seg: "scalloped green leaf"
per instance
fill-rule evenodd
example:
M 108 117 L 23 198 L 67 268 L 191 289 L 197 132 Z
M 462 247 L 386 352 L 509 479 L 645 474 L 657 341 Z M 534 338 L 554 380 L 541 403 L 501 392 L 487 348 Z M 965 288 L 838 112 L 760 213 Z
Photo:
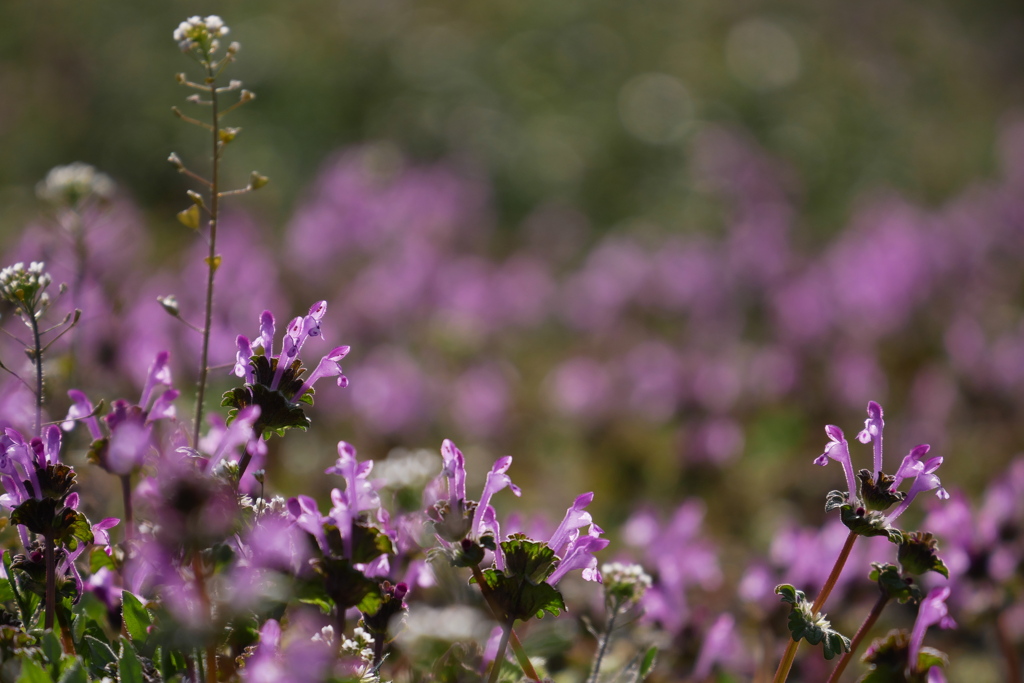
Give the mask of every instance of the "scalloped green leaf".
M 145 683 L 142 665 L 132 645 L 123 635 L 120 639 L 120 654 L 118 658 L 118 679 L 119 683 Z
M 21 658 L 21 672 L 16 683 L 55 683 L 50 675 L 37 663 L 28 657 Z
M 148 638 L 148 629 L 152 624 L 152 618 L 142 602 L 134 595 L 128 591 L 122 591 L 122 614 L 124 624 L 130 639 L 134 642 L 145 643 Z

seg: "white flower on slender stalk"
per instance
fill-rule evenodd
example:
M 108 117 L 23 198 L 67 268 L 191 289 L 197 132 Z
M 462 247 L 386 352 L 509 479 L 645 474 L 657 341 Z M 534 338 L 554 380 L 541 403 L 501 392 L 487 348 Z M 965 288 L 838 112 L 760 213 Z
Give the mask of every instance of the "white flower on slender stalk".
M 38 319 L 45 311 L 50 302 L 49 294 L 45 291 L 52 281 L 51 276 L 44 271 L 44 262 L 31 262 L 27 270 L 21 261 L 11 266 L 5 267 L 0 272 L 0 297 L 14 305 L 27 323 L 30 318 Z
M 201 51 L 205 57 L 217 51 L 220 44 L 218 39 L 228 34 L 230 30 L 219 16 L 211 15 L 204 18 L 197 16 L 193 16 L 180 23 L 172 35 L 181 50 L 186 53 L 195 50 Z
M 43 180 L 36 185 L 36 192 L 38 197 L 59 206 L 76 207 L 89 198 L 108 200 L 114 195 L 115 183 L 111 178 L 85 162 L 74 162 L 70 164 L 52 168 Z

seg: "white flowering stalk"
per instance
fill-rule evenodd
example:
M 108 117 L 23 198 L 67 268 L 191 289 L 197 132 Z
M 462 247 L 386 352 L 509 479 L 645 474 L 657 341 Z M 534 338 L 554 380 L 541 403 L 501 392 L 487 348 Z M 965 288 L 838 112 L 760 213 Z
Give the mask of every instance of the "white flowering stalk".
M 181 50 L 198 61 L 205 73 L 200 82 L 191 81 L 185 73 L 176 74 L 177 82 L 198 92 L 185 99 L 190 103 L 207 107 L 211 113 L 206 121 L 186 115 L 177 107 L 172 108 L 173 113 L 185 122 L 198 126 L 210 134 L 212 153 L 212 165 L 209 179 L 187 168 L 177 154 L 172 153 L 167 160 L 179 171 L 199 183 L 200 191 L 187 190 L 190 206 L 178 214 L 179 221 L 192 230 L 199 231 L 203 213 L 207 217 L 209 251 L 206 259 L 208 276 L 200 363 L 193 437 L 193 445 L 199 442 L 208 372 L 209 337 L 212 319 L 214 276 L 222 258 L 216 252 L 219 211 L 221 198 L 257 190 L 268 182 L 267 178 L 253 171 L 246 187 L 222 192 L 220 180 L 220 161 L 225 147 L 236 139 L 242 129 L 221 126 L 221 119 L 231 111 L 255 98 L 253 93 L 242 88 L 242 81 L 232 80 L 225 86 L 218 86 L 217 81 L 226 67 L 233 62 L 240 47 L 236 41 L 229 44 L 223 57 L 217 58 L 221 38 L 229 34 L 230 29 L 218 15 L 204 17 L 193 16 L 180 23 L 172 35 Z M 239 90 L 238 100 L 226 108 L 221 108 L 220 95 Z M 175 306 L 173 310 L 165 306 L 173 315 L 182 320 Z
M 36 411 L 34 432 L 41 436 L 42 427 L 43 381 L 43 364 L 42 357 L 45 350 L 78 322 L 81 311 L 76 310 L 73 319 L 69 313 L 62 322 L 44 331 L 40 331 L 39 321 L 51 304 L 50 295 L 46 290 L 52 282 L 52 277 L 44 270 L 45 266 L 43 262 L 31 262 L 26 270 L 24 263 L 20 262 L 0 270 L 0 297 L 14 306 L 22 320 L 32 330 L 32 343 L 26 345 L 26 352 L 36 369 L 36 383 L 34 391 L 36 395 Z M 59 333 L 44 347 L 42 343 L 42 335 L 70 322 L 69 325 Z M 17 375 L 0 362 L 0 368 Z M 64 291 L 63 284 L 60 292 Z
M 599 635 L 595 633 L 599 641 L 599 647 L 588 683 L 597 683 L 602 661 L 613 633 L 618 615 L 637 603 L 652 584 L 652 579 L 639 564 L 626 564 L 615 562 L 604 564 L 601 569 L 605 595 L 605 601 L 608 617 L 604 631 Z
M 55 167 L 48 172 L 45 178 L 36 185 L 36 192 L 38 197 L 59 207 L 77 209 L 88 200 L 93 198 L 103 201 L 111 199 L 115 189 L 115 184 L 111 178 L 90 165 L 82 162 L 75 162 L 67 165 Z

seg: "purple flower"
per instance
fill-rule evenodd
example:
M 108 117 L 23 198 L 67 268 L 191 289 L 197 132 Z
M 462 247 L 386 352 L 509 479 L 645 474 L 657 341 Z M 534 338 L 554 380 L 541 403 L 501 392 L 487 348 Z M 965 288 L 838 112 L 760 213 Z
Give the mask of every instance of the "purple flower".
M 874 461 L 873 480 L 877 482 L 879 474 L 882 470 L 882 435 L 884 423 L 882 407 L 876 401 L 869 401 L 867 408 L 868 416 L 864 428 L 857 436 L 858 441 L 864 444 L 871 442 L 873 445 Z
M 917 663 L 926 630 L 931 626 L 936 625 L 944 629 L 956 628 L 957 624 L 948 614 L 948 609 L 945 602 L 951 592 L 948 586 L 932 589 L 921 603 L 917 617 L 911 633 L 908 650 L 908 664 L 912 672 L 917 672 Z
M 824 452 L 814 460 L 814 464 L 821 466 L 826 466 L 830 458 L 842 464 L 846 478 L 848 490 L 847 499 L 851 500 L 856 497 L 858 491 L 855 478 L 848 444 L 841 429 L 833 425 L 828 425 L 824 428 L 830 440 L 826 446 Z
M 508 486 L 516 497 L 521 496 L 521 490 L 514 484 L 506 473 L 512 462 L 512 456 L 503 456 L 496 461 L 486 476 L 484 487 L 474 515 L 470 534 L 478 538 L 487 530 L 496 530 L 495 519 L 495 509 L 490 505 L 490 501 L 494 494 Z
M 928 490 L 937 489 L 936 496 L 943 500 L 949 499 L 949 494 L 942 486 L 938 476 L 934 474 L 944 460 L 941 456 L 936 456 L 922 463 L 917 463 L 921 467 L 916 467 L 913 474 L 914 478 L 912 485 L 905 498 L 900 504 L 888 517 L 890 522 L 903 513 L 918 494 Z M 906 458 L 909 459 L 922 448 L 920 445 Z M 927 452 L 927 446 L 923 446 L 923 454 Z
M 737 635 L 735 629 L 735 618 L 730 614 L 726 613 L 719 616 L 706 633 L 695 664 L 692 679 L 698 681 L 706 680 L 711 675 L 713 666 L 720 662 L 729 662 L 735 658 L 740 648 L 737 647 Z
M 380 505 L 380 498 L 368 478 L 373 466 L 373 460 L 357 462 L 355 447 L 341 440 L 337 446 L 339 456 L 335 464 L 325 470 L 325 474 L 335 474 L 343 477 L 346 483 L 345 491 L 334 489 L 331 495 L 333 506 L 328 516 L 334 521 L 342 535 L 344 556 L 352 559 L 353 524 L 356 517 L 363 511 L 378 509 Z

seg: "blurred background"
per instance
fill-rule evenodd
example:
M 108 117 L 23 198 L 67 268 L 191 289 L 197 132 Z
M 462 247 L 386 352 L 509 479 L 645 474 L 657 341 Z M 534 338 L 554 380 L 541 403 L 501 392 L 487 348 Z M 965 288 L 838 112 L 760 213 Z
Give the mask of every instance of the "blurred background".
M 1018 2 L 950 0 L 929 3 L 694 0 L 689 2 L 362 0 L 78 3 L 44 0 L 0 5 L 0 235 L 8 261 L 46 258 L 86 311 L 71 359 L 50 373 L 57 418 L 67 386 L 90 386 L 97 396 L 134 395 L 156 350 L 171 347 L 185 404 L 195 373 L 197 341 L 155 303 L 157 295 L 176 294 L 185 319 L 200 321 L 203 241 L 174 220 L 192 186 L 165 161 L 172 150 L 199 173 L 208 168 L 205 134 L 170 115 L 173 104 L 199 117 L 173 74 L 196 69 L 170 38 L 179 21 L 190 15 L 221 14 L 242 49 L 230 72 L 258 97 L 224 121 L 243 130 L 225 154 L 226 184 L 243 187 L 254 168 L 272 178 L 260 192 L 229 202 L 220 245 L 224 256 L 213 362 L 231 363 L 236 333 L 256 334 L 259 312 L 269 307 L 282 323 L 327 298 L 326 347 L 350 343 L 349 388 L 318 387 L 315 430 L 275 445 L 267 469 L 280 492 L 328 494 L 321 476 L 339 438 L 352 442 L 366 459 L 401 458 L 451 438 L 465 451 L 479 481 L 495 456 L 511 453 L 525 504 L 558 515 L 580 491 L 595 490 L 594 517 L 620 541 L 640 513 L 664 522 L 683 509 L 717 548 L 679 591 L 717 591 L 719 608 L 750 571 L 749 553 L 768 553 L 781 528 L 821 526 L 824 493 L 843 484 L 838 468 L 815 469 L 829 423 L 856 435 L 869 399 L 885 406 L 889 471 L 912 446 L 925 442 L 944 457 L 944 486 L 975 502 L 1021 450 L 1024 395 L 1024 15 Z M 117 183 L 115 198 L 85 214 L 87 251 L 74 252 L 35 187 L 51 167 L 76 161 L 91 163 Z M 980 630 L 953 666 L 978 682 L 1003 680 L 988 607 L 972 608 Z M 707 631 L 714 609 L 681 607 L 676 638 Z M 868 466 L 869 450 L 854 443 L 856 466 Z M 1024 626 L 1020 617 L 1009 638 L 1019 645 Z M 928 504 L 903 519 L 913 529 Z M 226 368 L 214 396 L 230 386 Z

